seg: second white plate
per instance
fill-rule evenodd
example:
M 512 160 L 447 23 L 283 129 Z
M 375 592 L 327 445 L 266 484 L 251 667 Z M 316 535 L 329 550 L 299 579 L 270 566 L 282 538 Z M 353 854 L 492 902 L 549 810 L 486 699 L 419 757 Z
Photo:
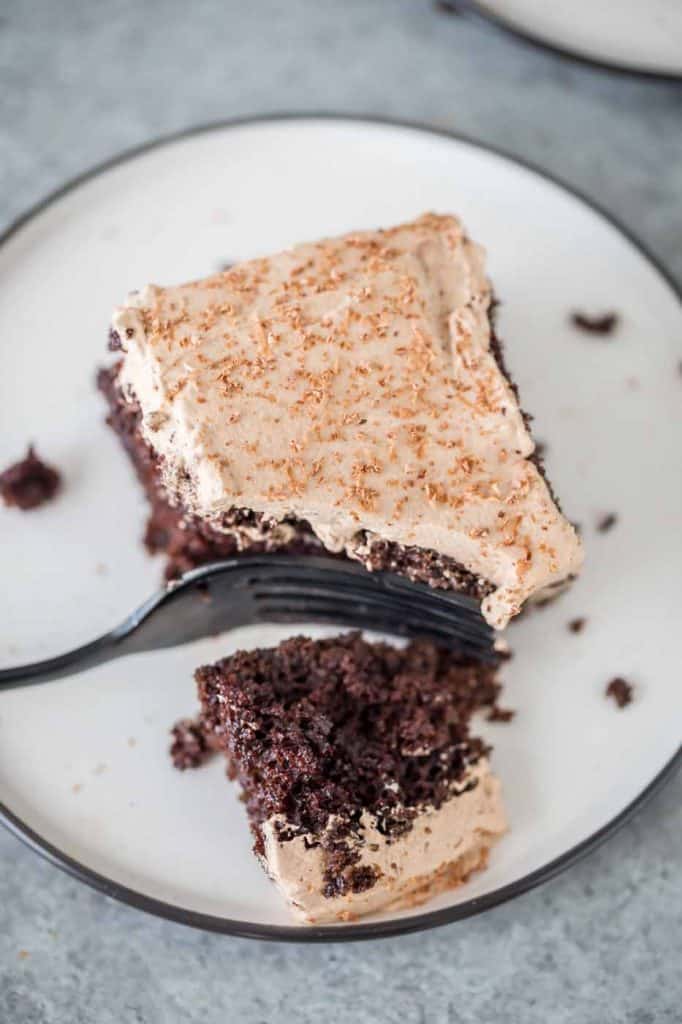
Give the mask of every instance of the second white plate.
M 682 76 L 682 6 L 675 0 L 583 0 L 574 0 L 570 3 L 549 3 L 545 0 L 474 0 L 472 7 L 502 26 L 535 42 L 595 63 L 640 73 L 678 77 Z

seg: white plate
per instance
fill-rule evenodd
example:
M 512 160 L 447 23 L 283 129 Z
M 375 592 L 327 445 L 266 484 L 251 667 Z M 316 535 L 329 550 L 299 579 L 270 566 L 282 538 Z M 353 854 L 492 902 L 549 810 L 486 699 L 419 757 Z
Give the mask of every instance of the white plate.
M 536 42 L 593 62 L 636 72 L 677 77 L 682 75 L 682 4 L 677 0 L 575 0 L 568 2 L 549 2 L 545 0 L 473 0 L 472 7 L 501 25 Z
M 513 724 L 480 726 L 495 747 L 493 763 L 503 780 L 512 829 L 495 851 L 488 871 L 426 907 L 360 924 L 313 930 L 289 925 L 288 911 L 252 856 L 243 810 L 218 761 L 201 771 L 178 774 L 167 759 L 169 725 L 196 706 L 191 675 L 197 665 L 245 645 L 275 643 L 285 628 L 254 629 L 160 654 L 138 656 L 69 680 L 0 695 L 0 797 L 8 823 L 63 866 L 120 898 L 179 920 L 240 934 L 339 938 L 407 930 L 473 913 L 546 878 L 600 838 L 668 771 L 680 741 L 679 641 L 682 481 L 678 468 L 682 446 L 681 305 L 671 285 L 634 242 L 587 203 L 535 171 L 464 140 L 411 127 L 340 118 L 283 118 L 227 125 L 161 143 L 94 173 L 43 206 L 8 236 L 0 250 L 0 337 L 3 345 L 1 462 L 20 454 L 29 438 L 64 471 L 66 486 L 58 502 L 30 514 L 0 512 L 0 558 L 3 580 L 0 662 L 6 665 L 49 656 L 109 629 L 157 585 L 161 568 L 139 544 L 146 508 L 128 462 L 103 420 L 105 406 L 93 387 L 95 368 L 104 361 L 109 310 L 131 289 L 147 281 L 177 282 L 211 272 L 221 263 L 349 229 L 391 224 L 430 209 L 459 212 L 474 237 L 485 242 L 501 307 L 501 331 L 525 405 L 536 415 L 535 435 L 548 443 L 547 467 L 570 516 L 583 524 L 588 559 L 584 575 L 567 597 L 513 626 L 508 636 L 517 655 L 506 669 L 505 703 L 519 710 Z M 585 336 L 567 323 L 571 309 L 619 311 L 623 326 L 611 340 Z M 636 701 L 622 712 L 604 698 L 605 683 L 618 673 L 636 683 Z M 611 533 L 596 533 L 596 520 L 612 510 L 620 517 Z M 565 624 L 577 614 L 589 618 L 584 634 L 572 635 Z

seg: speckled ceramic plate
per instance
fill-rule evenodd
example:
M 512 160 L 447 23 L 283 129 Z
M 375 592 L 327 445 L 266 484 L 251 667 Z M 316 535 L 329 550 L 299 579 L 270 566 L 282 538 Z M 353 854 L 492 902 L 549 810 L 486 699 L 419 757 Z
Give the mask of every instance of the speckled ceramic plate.
M 636 73 L 682 78 L 682 4 L 674 0 L 582 0 L 560 3 L 543 0 L 465 0 L 465 5 L 501 26 L 535 43 L 589 62 Z
M 581 522 L 587 549 L 587 570 L 568 596 L 509 629 L 515 659 L 507 666 L 505 703 L 519 712 L 511 724 L 480 725 L 494 747 L 493 764 L 503 781 L 512 829 L 494 851 L 488 871 L 424 907 L 323 929 L 293 925 L 279 896 L 252 856 L 244 812 L 218 761 L 197 772 L 176 773 L 167 756 L 169 726 L 194 708 L 193 667 L 244 645 L 275 643 L 283 628 L 252 629 L 184 648 L 122 660 L 76 678 L 0 695 L 0 801 L 5 822 L 36 849 L 96 888 L 149 911 L 207 929 L 272 938 L 343 939 L 398 933 L 466 917 L 520 893 L 557 872 L 610 833 L 673 768 L 680 740 L 679 613 L 682 416 L 682 309 L 673 285 L 636 243 L 589 203 L 536 171 L 464 139 L 408 126 L 342 118 L 283 118 L 219 125 L 153 145 L 97 170 L 52 197 L 7 233 L 0 248 L 1 461 L 20 455 L 29 438 L 65 472 L 64 493 L 55 503 L 31 514 L 0 511 L 1 606 L 0 665 L 41 658 L 81 643 L 116 623 L 157 585 L 161 568 L 140 546 L 146 508 L 130 467 L 108 428 L 93 377 L 105 354 L 109 311 L 129 290 L 147 281 L 176 282 L 210 273 L 221 264 L 310 238 L 399 221 L 429 209 L 457 212 L 490 252 L 490 271 L 502 302 L 501 331 L 525 404 L 536 416 L 535 435 L 547 444 L 547 466 L 569 516 Z M 590 313 L 617 310 L 622 325 L 608 338 L 579 333 L 568 321 L 575 308 Z M 618 673 L 635 683 L 635 703 L 621 711 L 603 696 L 606 682 Z M 611 532 L 599 533 L 595 525 L 608 512 L 619 517 Z M 588 619 L 579 636 L 566 627 L 575 615 Z

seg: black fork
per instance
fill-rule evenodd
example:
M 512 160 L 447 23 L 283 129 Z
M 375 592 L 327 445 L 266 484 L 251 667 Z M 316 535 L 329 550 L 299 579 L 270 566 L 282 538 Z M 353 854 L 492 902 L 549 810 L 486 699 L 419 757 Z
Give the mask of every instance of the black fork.
M 89 643 L 57 657 L 0 671 L 0 690 L 49 681 L 74 674 L 122 656 L 177 646 L 241 626 L 259 623 L 313 622 L 364 628 L 410 638 L 429 638 L 463 656 L 495 662 L 494 631 L 485 623 L 476 600 L 452 591 L 436 590 L 389 573 L 368 573 L 361 565 L 332 558 L 249 555 L 208 565 L 187 573 L 145 602 L 117 627 Z

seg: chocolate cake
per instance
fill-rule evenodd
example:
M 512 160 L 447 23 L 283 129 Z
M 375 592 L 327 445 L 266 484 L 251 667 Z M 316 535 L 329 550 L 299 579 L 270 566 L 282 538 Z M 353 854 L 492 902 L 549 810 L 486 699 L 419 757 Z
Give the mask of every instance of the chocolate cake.
M 243 550 L 329 551 L 362 561 L 370 570 L 389 569 L 434 586 L 461 590 L 481 600 L 484 617 L 501 629 L 527 600 L 557 592 L 578 570 L 582 557 L 581 542 L 553 499 L 491 325 L 492 295 L 480 251 L 453 217 L 430 214 L 390 230 L 355 233 L 240 264 L 204 280 L 175 288 L 145 287 L 114 313 L 110 346 L 121 353 L 120 363 L 99 377 L 110 404 L 110 419 L 131 455 L 153 506 L 147 545 L 170 554 L 169 574 Z
M 626 680 L 622 677 L 614 677 L 607 685 L 605 689 L 606 696 L 614 700 L 617 706 L 622 709 L 630 704 L 633 699 L 633 686 Z
M 15 507 L 24 511 L 36 508 L 50 501 L 55 497 L 61 486 L 61 478 L 58 471 L 38 457 L 33 446 L 29 445 L 25 458 L 11 465 L 0 473 L 0 496 L 7 507 Z
M 379 909 L 416 904 L 442 890 L 458 884 L 486 864 L 489 849 L 506 828 L 498 781 L 490 771 L 485 744 L 470 734 L 468 722 L 475 708 L 495 705 L 499 689 L 493 668 L 456 657 L 428 642 L 413 642 L 405 649 L 365 641 L 358 632 L 317 641 L 297 636 L 274 648 L 240 652 L 196 671 L 205 743 L 192 741 L 192 755 L 209 746 L 226 752 L 231 774 L 241 784 L 258 856 L 297 916 L 312 922 L 343 920 Z

